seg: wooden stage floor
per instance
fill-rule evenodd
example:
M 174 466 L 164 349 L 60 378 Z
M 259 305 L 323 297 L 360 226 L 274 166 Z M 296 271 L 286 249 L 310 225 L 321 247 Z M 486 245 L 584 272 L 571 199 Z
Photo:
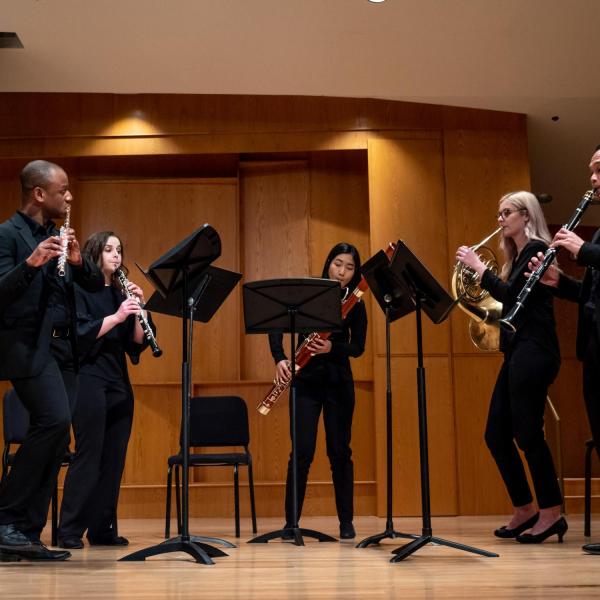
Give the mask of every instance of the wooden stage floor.
M 570 528 L 562 545 L 552 541 L 536 546 L 524 546 L 510 540 L 497 540 L 490 532 L 504 520 L 496 517 L 449 517 L 433 519 L 434 532 L 437 536 L 500 553 L 500 558 L 485 558 L 444 547 L 428 545 L 401 563 L 390 564 L 390 551 L 404 540 L 385 541 L 378 547 L 356 549 L 353 542 L 324 543 L 308 540 L 305 548 L 279 541 L 258 545 L 248 545 L 249 520 L 243 520 L 243 536 L 237 548 L 228 550 L 229 557 L 216 559 L 213 566 L 199 565 L 183 554 L 168 555 L 136 563 L 116 561 L 129 552 L 161 541 L 161 520 L 122 520 L 119 531 L 132 541 L 127 549 L 87 547 L 74 552 L 71 561 L 56 564 L 30 563 L 0 563 L 0 592 L 2 599 L 153 599 L 270 599 L 461 598 L 600 598 L 600 556 L 585 555 L 580 548 L 584 542 L 582 516 L 568 516 Z M 222 536 L 233 543 L 233 519 L 191 519 L 192 534 Z M 302 520 L 302 526 L 337 535 L 337 520 L 331 517 L 308 517 Z M 373 517 L 356 518 L 358 540 L 384 529 L 384 520 Z M 420 519 L 399 518 L 393 521 L 397 531 L 420 533 Z M 269 531 L 281 525 L 281 520 L 259 519 L 259 532 Z M 600 523 L 597 517 L 594 523 L 597 535 L 591 539 L 600 542 Z

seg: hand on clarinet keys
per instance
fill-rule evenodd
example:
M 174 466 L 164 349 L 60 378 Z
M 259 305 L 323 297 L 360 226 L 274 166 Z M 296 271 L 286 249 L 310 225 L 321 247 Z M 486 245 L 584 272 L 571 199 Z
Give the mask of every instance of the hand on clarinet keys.
M 560 272 L 555 263 L 552 263 L 539 280 L 542 284 L 553 287 L 558 287 Z M 528 264 L 529 272 L 523 273 L 527 279 L 531 276 L 532 272 L 536 270 L 544 259 L 544 254 L 538 251 L 537 256 L 532 257 Z
M 143 307 L 145 303 L 144 294 L 143 289 L 133 282 L 129 281 L 128 286 L 127 286 L 130 293 L 134 295 L 137 299 L 141 307 Z
M 115 314 L 118 322 L 124 322 L 128 316 L 133 315 L 137 315 L 140 311 L 140 307 L 138 301 L 132 298 L 128 298 L 123 301 Z
M 551 244 L 551 247 L 561 247 L 566 249 L 571 255 L 573 259 L 577 258 L 580 249 L 584 242 L 585 241 L 572 231 L 568 230 L 563 227 L 556 234 Z

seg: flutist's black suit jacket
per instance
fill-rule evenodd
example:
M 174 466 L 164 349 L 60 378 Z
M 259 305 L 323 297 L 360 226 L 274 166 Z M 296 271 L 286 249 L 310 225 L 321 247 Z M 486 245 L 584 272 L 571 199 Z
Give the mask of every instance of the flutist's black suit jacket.
M 49 293 L 48 277 L 54 277 L 57 260 L 51 260 L 40 268 L 30 268 L 25 261 L 38 245 L 27 222 L 18 212 L 0 226 L 0 380 L 36 376 L 50 357 L 50 345 L 53 322 L 53 311 L 48 307 Z M 90 260 L 84 258 L 82 265 L 78 267 L 69 266 L 66 271 L 65 282 L 68 297 L 74 299 L 73 280 L 89 291 L 98 291 L 103 288 L 104 280 L 102 273 Z M 48 234 L 58 235 L 58 229 L 51 227 Z M 69 313 L 74 317 L 74 310 L 69 306 Z
M 586 314 L 585 305 L 591 297 L 594 270 L 600 270 L 600 228 L 594 235 L 591 242 L 586 242 L 581 247 L 577 259 L 578 264 L 586 267 L 583 281 L 561 274 L 558 287 L 557 296 L 579 303 L 579 311 L 576 350 L 578 359 L 583 360 L 588 344 L 590 333 L 596 330 L 597 339 L 600 340 L 600 284 L 596 287 L 594 300 L 595 306 L 595 324 L 591 322 L 593 320 Z

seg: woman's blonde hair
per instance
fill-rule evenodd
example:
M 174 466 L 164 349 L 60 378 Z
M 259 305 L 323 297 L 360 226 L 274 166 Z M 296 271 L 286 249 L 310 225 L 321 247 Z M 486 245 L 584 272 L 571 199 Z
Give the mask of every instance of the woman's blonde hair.
M 529 240 L 538 240 L 550 245 L 551 237 L 540 205 L 535 195 L 526 191 L 518 191 L 506 194 L 500 200 L 499 204 L 505 201 L 509 201 L 514 207 L 520 211 L 524 211 L 528 215 L 529 219 L 525 226 L 525 234 Z M 505 257 L 505 262 L 502 267 L 500 275 L 502 279 L 506 280 L 511 270 L 513 261 L 517 254 L 517 250 L 516 245 L 512 238 L 501 238 L 500 245 Z

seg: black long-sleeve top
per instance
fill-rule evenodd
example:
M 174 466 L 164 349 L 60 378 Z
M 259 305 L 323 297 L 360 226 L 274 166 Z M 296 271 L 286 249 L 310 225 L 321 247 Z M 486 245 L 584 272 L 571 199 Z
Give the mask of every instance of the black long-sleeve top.
M 560 360 L 560 354 L 553 308 L 553 294 L 550 288 L 538 282 L 531 292 L 527 300 L 513 324 L 516 328 L 516 333 L 511 333 L 501 329 L 500 338 L 500 350 L 505 353 L 513 350 L 516 344 L 526 340 L 532 341 L 542 349 L 550 353 Z M 530 240 L 513 262 L 509 277 L 505 282 L 489 270 L 484 271 L 481 281 L 482 288 L 488 290 L 492 297 L 503 303 L 502 316 L 506 315 L 516 303 L 518 295 L 528 280 L 523 273 L 528 271 L 528 261 L 539 252 L 544 253 L 548 247 L 544 242 L 537 240 Z
M 82 356 L 80 362 L 80 372 L 84 374 L 90 374 L 109 381 L 128 380 L 127 366 L 125 357 L 126 353 L 133 364 L 137 364 L 141 353 L 148 345 L 145 337 L 142 344 L 135 343 L 134 338 L 136 319 L 136 315 L 129 315 L 125 321 L 118 324 L 101 337 L 97 337 L 102 325 L 104 318 L 115 313 L 125 298 L 122 293 L 113 286 L 105 286 L 102 291 L 95 293 L 89 293 L 76 285 L 76 300 L 77 308 L 79 349 Z
M 362 356 L 365 347 L 367 327 L 367 313 L 363 302 L 358 302 L 352 309 L 343 321 L 343 328 L 341 332 L 332 333 L 328 339 L 332 342 L 331 352 L 313 356 L 305 367 L 298 373 L 298 377 L 307 380 L 327 380 L 333 382 L 344 380 L 352 380 L 352 375 L 349 358 Z M 288 358 L 283 347 L 283 334 L 269 334 L 269 341 L 271 352 L 276 364 Z M 298 345 L 302 343 L 306 336 L 299 336 Z

